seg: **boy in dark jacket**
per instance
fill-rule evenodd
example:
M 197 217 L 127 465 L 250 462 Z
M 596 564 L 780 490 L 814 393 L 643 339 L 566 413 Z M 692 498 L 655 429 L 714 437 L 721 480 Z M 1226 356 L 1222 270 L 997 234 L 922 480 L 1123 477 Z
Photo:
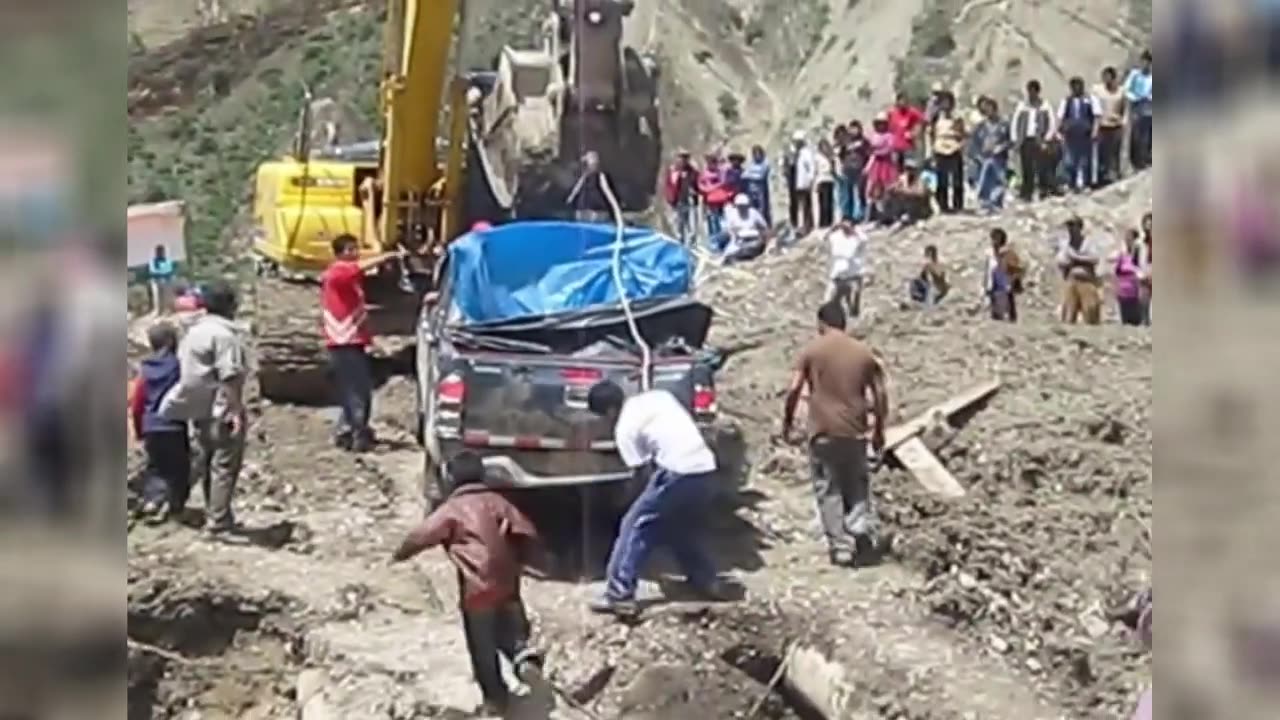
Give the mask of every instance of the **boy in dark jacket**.
M 427 549 L 440 544 L 457 569 L 463 626 L 475 678 L 484 696 L 483 713 L 506 713 L 511 694 L 500 672 L 499 651 L 506 655 L 521 676 L 526 663 L 541 664 L 537 656 L 528 649 L 529 624 L 520 595 L 520 579 L 524 562 L 538 547 L 538 536 L 532 522 L 504 496 L 484 485 L 484 468 L 479 455 L 464 450 L 447 463 L 453 489 L 449 497 L 406 537 L 393 555 L 392 562 L 402 562 Z
M 177 516 L 184 510 L 190 493 L 191 458 L 187 426 L 185 422 L 168 420 L 160 416 L 159 409 L 162 398 L 179 381 L 180 371 L 176 351 L 178 340 L 176 329 L 168 323 L 157 323 L 148 330 L 148 341 L 153 354 L 143 360 L 131 402 L 131 417 L 135 435 L 143 444 L 147 458 L 143 492 L 143 515 L 155 523 Z

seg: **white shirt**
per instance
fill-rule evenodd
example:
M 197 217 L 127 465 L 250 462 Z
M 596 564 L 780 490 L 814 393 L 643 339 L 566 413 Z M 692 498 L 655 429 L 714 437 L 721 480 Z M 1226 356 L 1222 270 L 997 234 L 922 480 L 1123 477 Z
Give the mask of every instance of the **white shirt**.
M 768 227 L 761 213 L 753 207 L 748 208 L 747 214 L 742 213 L 740 208 L 735 207 L 726 208 L 723 214 L 723 229 L 732 239 L 743 240 L 758 238 Z
M 1028 101 L 1021 101 L 1016 108 L 1010 128 L 1011 133 L 1016 133 L 1020 116 L 1025 116 L 1026 128 L 1024 137 L 1014 137 L 1016 141 L 1033 138 L 1044 138 L 1056 131 L 1056 120 L 1062 114 L 1055 116 L 1047 101 L 1042 100 L 1040 104 L 1032 106 Z M 1042 109 L 1047 110 L 1048 120 L 1048 128 L 1039 128 L 1039 113 Z
M 830 158 L 820 152 L 815 153 L 816 173 L 816 181 L 819 183 L 835 183 L 834 165 Z
M 817 170 L 817 162 L 815 150 L 806 145 L 798 150 L 796 157 L 796 190 L 811 190 L 816 182 Z
M 827 233 L 831 257 L 830 277 L 832 280 L 862 277 L 865 272 L 865 252 L 868 239 L 862 228 L 855 228 L 852 234 L 837 226 Z
M 689 475 L 708 473 L 716 470 L 716 460 L 691 415 L 668 390 L 647 391 L 628 398 L 623 405 L 615 426 L 614 435 L 619 454 L 628 468 L 636 468 L 652 462 L 663 469 L 676 474 Z
M 185 334 L 179 344 L 177 354 L 180 363 L 181 379 L 162 399 L 159 410 L 161 417 L 172 420 L 203 420 L 221 417 L 225 409 L 226 401 L 219 389 L 222 383 L 233 381 L 243 377 L 246 369 L 244 344 L 239 330 L 231 320 L 213 314 L 205 314 L 199 318 Z

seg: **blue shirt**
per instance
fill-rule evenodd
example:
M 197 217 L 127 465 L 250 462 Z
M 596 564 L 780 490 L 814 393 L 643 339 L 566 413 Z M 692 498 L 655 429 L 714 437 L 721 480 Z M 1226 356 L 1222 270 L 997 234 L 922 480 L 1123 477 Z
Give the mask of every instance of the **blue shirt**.
M 174 266 L 173 261 L 167 258 L 153 258 L 149 264 L 149 274 L 154 279 L 167 279 L 173 276 L 174 272 Z
M 1143 116 L 1151 116 L 1151 110 L 1153 87 L 1153 74 L 1145 73 L 1140 69 L 1136 68 L 1131 70 L 1125 82 L 1124 87 L 1127 100 L 1134 108 L 1137 113 Z

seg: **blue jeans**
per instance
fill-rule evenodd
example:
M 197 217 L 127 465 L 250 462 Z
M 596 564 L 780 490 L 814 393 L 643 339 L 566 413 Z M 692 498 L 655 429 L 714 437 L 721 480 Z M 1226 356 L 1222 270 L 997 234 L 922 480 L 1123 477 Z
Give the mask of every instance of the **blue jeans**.
M 675 208 L 676 215 L 677 235 L 681 243 L 687 246 L 693 244 L 696 234 L 695 215 L 696 209 L 696 205 L 680 205 Z
M 1088 136 L 1080 138 L 1067 138 L 1064 143 L 1063 159 L 1065 180 L 1069 188 L 1080 190 L 1093 186 L 1093 142 Z
M 857 222 L 861 222 L 864 218 L 864 209 L 860 191 L 861 178 L 849 178 L 843 175 L 837 175 L 836 195 L 839 217 Z
M 1152 160 L 1153 120 L 1151 115 L 1136 112 L 1131 121 L 1130 140 L 1130 159 L 1132 167 L 1136 170 L 1141 170 L 1152 166 Z
M 769 190 L 767 182 L 760 180 L 744 180 L 745 192 L 750 199 L 752 204 L 763 216 L 767 224 L 772 225 L 772 219 Z
M 336 437 L 358 439 L 366 442 L 371 436 L 368 425 L 371 414 L 371 401 L 373 382 L 370 361 L 364 346 L 329 347 L 330 368 L 334 379 L 341 411 L 336 432 Z
M 708 238 L 713 237 L 720 233 L 723 217 L 723 208 L 719 207 L 713 208 L 708 206 L 705 211 L 708 234 Z
M 617 601 L 634 599 L 640 573 L 649 555 L 656 546 L 665 545 L 670 549 L 690 584 L 700 587 L 708 587 L 716 580 L 716 572 L 710 557 L 702 546 L 699 532 L 714 495 L 714 474 L 682 475 L 660 468 L 654 468 L 643 491 L 625 514 L 607 564 L 606 598 Z
M 997 158 L 988 158 L 981 161 L 977 181 L 977 186 L 980 205 L 987 210 L 997 210 L 1002 208 L 1007 184 L 1007 162 Z

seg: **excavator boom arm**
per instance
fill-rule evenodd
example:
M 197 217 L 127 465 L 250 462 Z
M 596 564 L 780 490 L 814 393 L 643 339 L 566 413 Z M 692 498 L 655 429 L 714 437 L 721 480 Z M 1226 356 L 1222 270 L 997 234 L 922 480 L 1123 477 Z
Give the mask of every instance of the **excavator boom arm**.
M 382 210 L 377 233 L 386 248 L 401 244 L 415 249 L 447 239 L 414 235 L 441 232 L 451 236 L 455 231 L 458 182 L 443 182 L 449 170 L 460 167 L 464 141 L 450 124 L 446 163 L 441 162 L 438 140 L 444 115 L 442 108 L 450 105 L 455 115 L 464 103 L 459 82 L 450 71 L 450 49 L 453 43 L 455 23 L 465 0 L 389 0 L 382 89 L 383 134 L 381 161 Z

